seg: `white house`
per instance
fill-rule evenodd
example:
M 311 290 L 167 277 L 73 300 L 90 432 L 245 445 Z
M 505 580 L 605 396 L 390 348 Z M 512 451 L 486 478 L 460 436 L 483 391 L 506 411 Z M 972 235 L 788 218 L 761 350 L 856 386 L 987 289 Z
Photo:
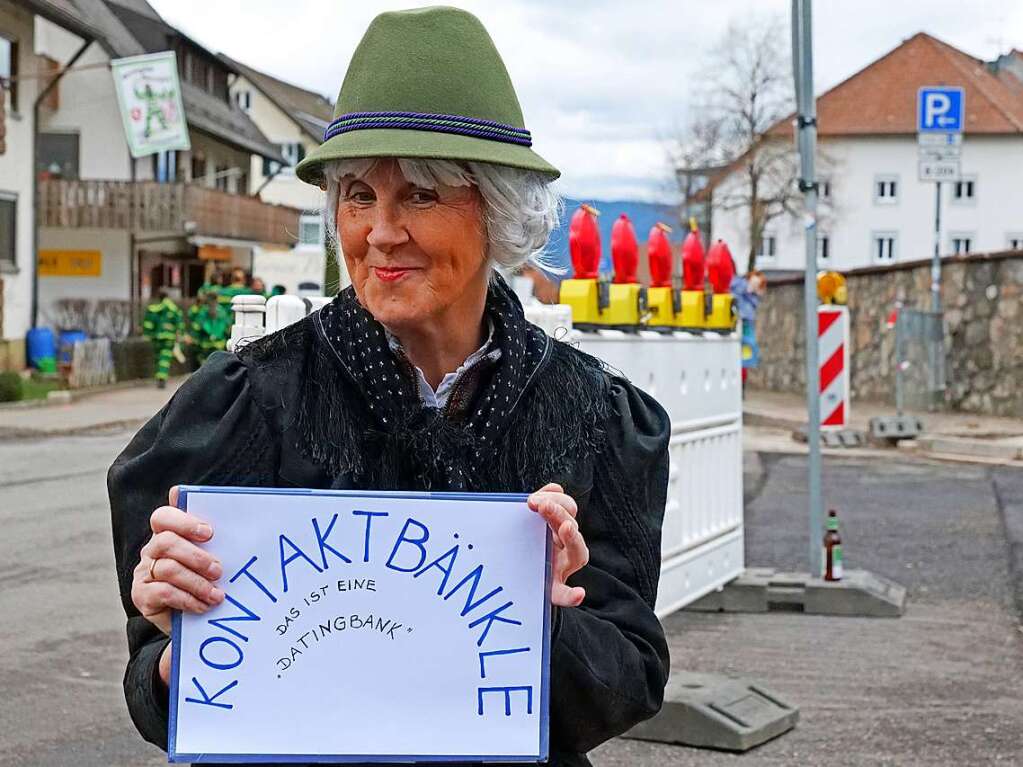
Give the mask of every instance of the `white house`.
M 821 204 L 817 264 L 839 270 L 929 258 L 933 253 L 935 218 L 935 183 L 918 181 L 916 119 L 917 92 L 921 86 L 960 86 L 965 92 L 966 116 L 960 180 L 942 184 L 941 221 L 941 254 L 1023 249 L 1023 196 L 1019 191 L 1020 170 L 1023 166 L 1023 55 L 1017 50 L 989 64 L 921 32 L 817 98 Z M 757 267 L 770 271 L 802 270 L 805 259 L 802 219 L 784 214 L 769 221 L 758 249 Z M 723 199 L 742 179 L 739 164 L 713 180 L 712 237 L 726 240 L 742 268 L 749 245 L 748 223 L 742 210 L 724 210 L 713 201 Z M 793 125 L 786 119 L 770 130 L 768 141 L 791 141 Z
M 44 58 L 37 54 L 37 30 L 44 19 L 52 28 L 64 30 L 79 51 L 98 35 L 97 31 L 70 7 L 44 0 L 0 0 L 0 148 L 0 301 L 0 370 L 24 367 L 26 332 L 31 328 L 34 269 L 34 211 L 33 160 L 36 131 L 37 102 L 55 73 Z
M 299 292 L 299 285 L 315 283 L 322 289 L 325 260 L 325 245 L 322 219 L 323 191 L 298 180 L 293 167 L 321 142 L 324 131 L 332 119 L 333 104 L 322 95 L 276 78 L 222 54 L 221 58 L 237 73 L 230 81 L 231 94 L 237 106 L 245 112 L 288 161 L 284 164 L 253 157 L 250 178 L 250 190 L 266 201 L 294 207 L 303 211 L 298 230 L 298 242 L 293 249 L 261 248 L 255 253 L 254 272 L 270 285 L 281 284 L 291 293 Z M 342 268 L 342 286 L 348 282 Z
M 138 307 L 164 286 L 189 300 L 216 268 L 252 268 L 256 250 L 269 245 L 290 249 L 298 233 L 298 210 L 269 204 L 249 195 L 251 158 L 284 161 L 277 149 L 231 99 L 228 82 L 235 72 L 213 53 L 166 23 L 145 0 L 67 0 L 102 34 L 87 53 L 91 67 L 81 62 L 69 71 L 59 99 L 44 112 L 40 164 L 40 259 L 51 266 L 40 270 L 40 323 L 59 324 L 58 300 L 72 298 L 111 301 L 131 299 Z M 131 160 L 107 63 L 112 59 L 168 50 L 175 52 L 183 105 L 189 128 L 190 150 L 165 152 Z M 68 45 L 59 33 L 47 34 L 45 52 L 59 63 L 67 60 Z M 62 269 L 64 253 L 76 254 L 77 264 L 95 263 L 91 270 Z

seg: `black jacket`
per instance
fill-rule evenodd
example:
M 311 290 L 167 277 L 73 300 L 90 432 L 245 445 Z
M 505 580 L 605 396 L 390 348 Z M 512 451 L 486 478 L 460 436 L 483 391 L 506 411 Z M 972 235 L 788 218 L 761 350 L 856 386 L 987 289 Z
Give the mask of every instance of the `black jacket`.
M 551 764 L 587 766 L 586 752 L 658 712 L 670 662 L 663 631 L 653 611 L 660 560 L 660 531 L 667 487 L 669 420 L 660 405 L 623 379 L 609 374 L 592 358 L 560 342 L 550 340 L 515 408 L 515 417 L 502 439 L 493 475 L 476 477 L 469 489 L 532 492 L 548 481 L 560 482 L 579 504 L 579 525 L 590 550 L 590 562 L 569 581 L 586 589 L 586 601 L 578 608 L 556 610 L 552 633 L 550 690 Z M 323 443 L 331 429 L 365 454 L 383 447 L 358 436 L 365 404 L 328 354 L 313 315 L 238 355 L 217 352 L 181 388 L 169 403 L 143 427 L 111 467 L 108 478 L 119 585 L 126 616 L 129 654 L 123 685 L 130 715 L 144 739 L 167 749 L 168 693 L 157 675 L 158 660 L 169 639 L 137 612 L 130 597 L 133 569 L 150 534 L 149 517 L 176 484 L 377 489 L 387 484 L 370 474 L 350 470 L 309 447 L 309 435 Z M 367 465 L 400 463 L 399 458 L 382 454 Z

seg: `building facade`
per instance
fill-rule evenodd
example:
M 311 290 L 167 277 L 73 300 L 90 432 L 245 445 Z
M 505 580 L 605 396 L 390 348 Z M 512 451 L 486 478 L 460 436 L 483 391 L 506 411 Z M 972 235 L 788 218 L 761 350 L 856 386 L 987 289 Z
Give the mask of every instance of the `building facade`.
M 924 259 L 933 255 L 937 185 L 917 179 L 916 99 L 919 87 L 937 85 L 962 86 L 967 103 L 960 180 L 942 183 L 940 251 L 944 255 L 1023 249 L 1023 198 L 1015 190 L 1023 157 L 1023 57 L 1016 51 L 992 63 L 980 61 L 922 32 L 818 98 L 820 213 L 818 225 L 818 266 L 838 271 Z M 806 259 L 802 216 L 782 214 L 769 221 L 755 250 L 757 267 L 769 271 L 802 270 Z M 720 204 L 742 180 L 741 161 L 714 180 L 712 196 L 712 237 L 724 239 L 738 258 L 749 250 L 748 211 L 726 209 Z M 791 120 L 776 124 L 765 141 L 792 141 Z
M 222 59 L 238 73 L 231 78 L 230 89 L 235 104 L 246 113 L 274 145 L 287 162 L 283 164 L 252 157 L 250 189 L 266 201 L 298 208 L 302 211 L 295 247 L 288 249 L 263 247 L 256 251 L 254 270 L 270 285 L 282 285 L 289 293 L 310 292 L 322 293 L 327 255 L 326 240 L 322 216 L 324 192 L 298 179 L 293 167 L 321 142 L 324 131 L 332 119 L 333 104 L 322 95 L 287 82 L 223 55 Z M 341 266 L 341 287 L 348 283 L 346 270 Z
M 289 251 L 297 242 L 302 211 L 287 205 L 270 203 L 250 193 L 254 163 L 286 163 L 286 159 L 232 99 L 227 82 L 238 73 L 211 52 L 166 24 L 144 0 L 0 0 L 0 78 L 3 84 L 3 150 L 0 169 L 0 367 L 23 367 L 26 334 L 34 327 L 93 329 L 99 309 L 137 320 L 144 303 L 163 287 L 187 303 L 216 269 L 241 267 L 251 272 L 257 251 L 276 248 Z M 109 64 L 113 59 L 170 50 L 175 53 L 190 144 L 188 151 L 173 151 L 132 159 L 125 137 Z
M 37 53 L 37 31 L 41 24 L 60 30 L 80 49 L 94 39 L 98 33 L 78 15 L 42 0 L 27 1 L 0 0 L 0 130 L 2 134 L 0 157 L 0 370 L 24 367 L 26 334 L 32 325 L 35 238 L 34 201 L 35 191 L 33 162 L 36 133 L 37 103 L 49 84 L 49 62 Z

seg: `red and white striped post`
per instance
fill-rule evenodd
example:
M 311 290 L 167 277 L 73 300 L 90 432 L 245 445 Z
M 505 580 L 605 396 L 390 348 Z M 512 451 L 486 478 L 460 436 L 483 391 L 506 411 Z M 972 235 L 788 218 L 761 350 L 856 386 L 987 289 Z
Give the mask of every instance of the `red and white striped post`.
M 820 406 L 820 425 L 822 429 L 841 429 L 848 425 L 851 411 L 849 376 L 849 317 L 847 307 L 835 305 L 823 305 L 818 307 L 818 351 Z

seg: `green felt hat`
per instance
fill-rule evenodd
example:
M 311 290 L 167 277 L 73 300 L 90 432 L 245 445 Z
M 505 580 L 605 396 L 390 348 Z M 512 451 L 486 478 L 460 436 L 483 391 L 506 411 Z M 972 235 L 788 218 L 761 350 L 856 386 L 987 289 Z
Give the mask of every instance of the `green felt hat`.
M 412 157 L 486 162 L 541 172 L 555 180 L 561 173 L 532 150 L 530 133 L 525 127 L 520 106 L 505 65 L 485 28 L 473 14 L 447 6 L 404 11 L 383 13 L 374 18 L 354 53 L 340 91 L 331 124 L 325 132 L 324 141 L 296 167 L 297 176 L 310 184 L 323 185 L 323 162 L 345 158 L 386 157 Z

